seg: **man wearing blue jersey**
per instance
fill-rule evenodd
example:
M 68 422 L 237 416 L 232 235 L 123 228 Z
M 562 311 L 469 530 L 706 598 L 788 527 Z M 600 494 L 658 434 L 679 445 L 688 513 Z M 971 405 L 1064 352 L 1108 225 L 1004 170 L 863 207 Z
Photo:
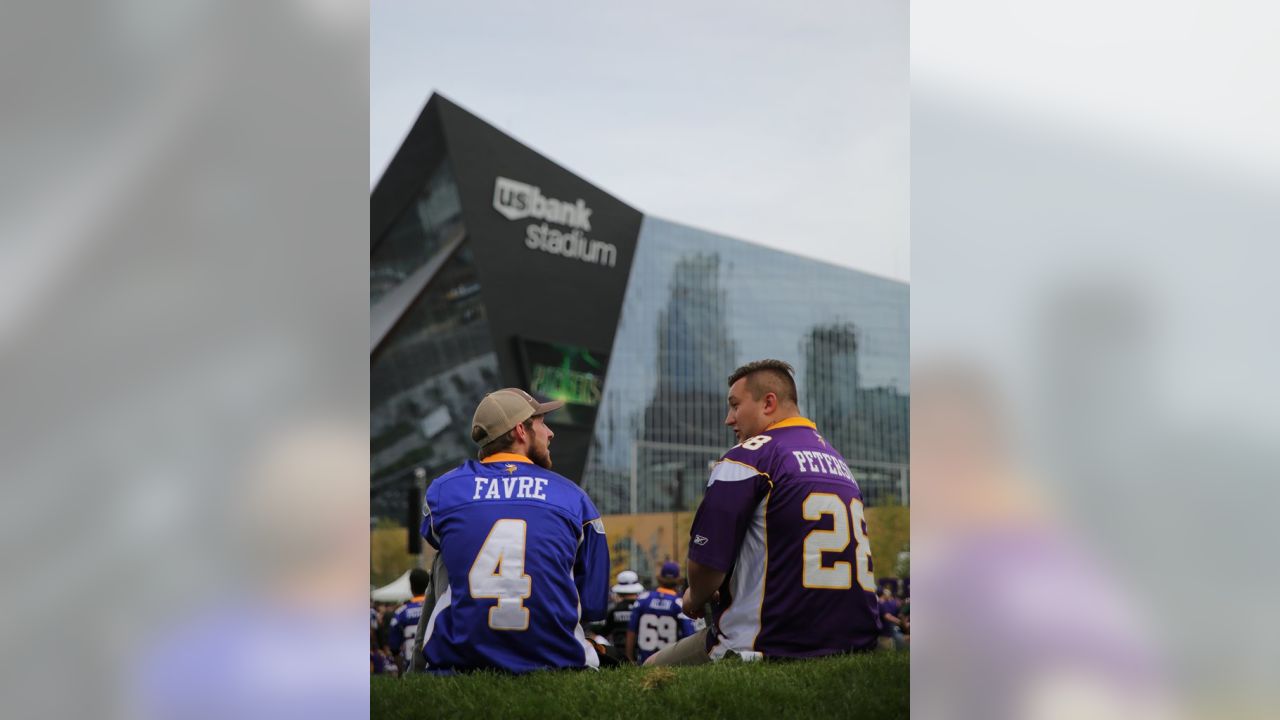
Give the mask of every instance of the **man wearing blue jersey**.
M 439 591 L 424 629 L 423 654 L 427 671 L 444 674 L 487 667 L 519 673 L 542 669 L 599 667 L 599 657 L 582 630 L 581 622 L 603 619 L 608 601 L 608 548 L 600 515 L 584 491 L 573 482 L 551 471 L 550 441 L 554 436 L 543 417 L 563 404 L 559 401 L 540 403 L 522 389 L 508 388 L 488 394 L 474 412 L 471 437 L 480 446 L 479 457 L 433 480 L 426 493 L 421 534 L 439 553 L 437 567 L 445 571 L 448 583 L 436 582 Z
M 423 568 L 413 568 L 408 576 L 412 595 L 411 599 L 397 608 L 392 617 L 389 628 L 389 642 L 390 650 L 400 663 L 401 670 L 407 669 L 411 661 L 411 655 L 422 612 L 424 596 L 429 582 L 429 574 Z
M 659 587 L 654 591 L 641 594 L 632 607 L 626 639 L 626 656 L 630 661 L 642 663 L 655 653 L 694 633 L 693 622 L 682 612 L 681 597 L 677 590 L 681 581 L 680 564 L 669 560 L 662 566 L 657 579 Z

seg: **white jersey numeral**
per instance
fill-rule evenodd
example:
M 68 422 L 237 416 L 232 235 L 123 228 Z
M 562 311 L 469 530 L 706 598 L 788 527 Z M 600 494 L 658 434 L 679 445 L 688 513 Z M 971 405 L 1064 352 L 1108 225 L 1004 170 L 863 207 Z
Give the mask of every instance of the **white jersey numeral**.
M 876 588 L 876 582 L 870 566 L 871 552 L 870 542 L 865 530 L 865 516 L 863 502 L 859 499 L 853 499 L 849 505 L 855 544 L 855 554 L 858 584 L 864 591 L 875 592 Z
M 851 528 L 855 546 L 856 577 L 859 585 L 864 591 L 875 592 L 875 580 L 870 568 L 871 548 L 864 529 L 864 504 L 858 499 L 851 500 L 847 511 L 841 499 L 833 493 L 810 493 L 802 503 L 803 518 L 818 521 L 825 515 L 833 516 L 833 527 L 829 530 L 815 529 L 806 536 L 803 545 L 803 562 L 802 583 L 805 588 L 846 590 L 852 587 L 853 572 L 849 561 L 838 561 L 830 566 L 823 565 L 822 552 L 843 552 L 849 544 Z
M 640 649 L 647 652 L 654 651 L 669 646 L 677 641 L 677 623 L 676 618 L 669 616 L 646 615 L 642 616 L 638 624 L 637 643 Z
M 494 524 L 474 560 L 468 575 L 470 594 L 473 598 L 493 598 L 499 601 L 490 610 L 488 616 L 489 627 L 494 630 L 523 631 L 529 628 L 529 611 L 522 602 L 531 595 L 532 578 L 524 573 L 527 524 L 523 519 L 499 519 Z

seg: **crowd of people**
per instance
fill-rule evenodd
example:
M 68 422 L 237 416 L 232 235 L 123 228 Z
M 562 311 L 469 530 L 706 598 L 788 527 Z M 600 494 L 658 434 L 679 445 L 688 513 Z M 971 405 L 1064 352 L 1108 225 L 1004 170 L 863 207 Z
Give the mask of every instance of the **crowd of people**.
M 515 673 L 561 668 L 592 669 L 611 664 L 690 665 L 735 657 L 748 661 L 778 658 L 802 659 L 909 644 L 909 599 L 898 600 L 889 589 L 878 595 L 860 489 L 842 456 L 799 411 L 793 369 L 779 360 L 761 360 L 739 367 L 728 379 L 726 424 L 739 441 L 712 466 L 703 500 L 693 518 L 686 562 L 665 561 L 648 589 L 632 569 L 621 572 L 610 587 L 609 545 L 601 516 L 580 484 L 552 471 L 551 443 L 555 435 L 544 419 L 563 403 L 540 400 L 517 387 L 494 391 L 480 401 L 471 423 L 478 456 L 430 482 L 425 496 L 420 534 L 437 552 L 430 574 L 420 569 L 410 579 L 413 598 L 397 608 L 371 607 L 371 672 L 397 675 L 421 670 L 441 675 L 489 667 Z
M 371 637 L 371 673 L 376 674 L 398 674 L 408 671 L 411 665 L 417 632 L 430 579 L 429 573 L 421 568 L 413 568 L 409 575 L 411 598 L 402 604 L 382 603 L 372 604 L 370 609 Z
M 707 627 L 705 618 L 693 620 L 684 614 L 681 599 L 686 588 L 678 563 L 668 560 L 662 566 L 650 591 L 633 570 L 620 571 L 610 591 L 609 606 L 604 620 L 586 626 L 582 629 L 599 654 L 602 665 L 642 664 L 653 654 Z M 402 603 L 371 603 L 371 674 L 397 675 L 408 672 L 429 576 L 425 570 L 416 567 L 410 574 L 412 598 Z M 900 594 L 888 583 L 883 583 L 878 596 L 880 625 L 878 648 L 882 650 L 904 650 L 910 647 L 910 594 Z
M 685 588 L 678 563 L 667 560 L 661 568 L 650 591 L 633 570 L 619 572 L 611 589 L 609 607 L 604 621 L 589 624 L 582 629 L 599 654 L 603 665 L 639 664 L 658 651 L 705 627 L 705 620 L 693 621 L 683 613 L 680 598 Z M 430 577 L 426 570 L 415 568 L 410 573 L 412 598 L 402 603 L 370 603 L 370 657 L 372 674 L 398 675 L 409 671 L 416 634 Z
M 909 648 L 910 640 L 910 595 L 898 596 L 888 584 L 883 584 L 879 597 L 879 612 L 881 624 L 879 647 L 883 650 L 900 650 Z
M 701 629 L 705 624 L 700 621 L 697 625 L 683 612 L 681 597 L 684 588 L 679 564 L 668 560 L 662 566 L 656 579 L 656 586 L 648 592 L 634 571 L 626 570 L 618 573 L 617 582 L 612 588 L 611 602 L 605 621 L 591 626 L 593 640 L 604 664 L 625 664 L 642 663 L 656 652 Z

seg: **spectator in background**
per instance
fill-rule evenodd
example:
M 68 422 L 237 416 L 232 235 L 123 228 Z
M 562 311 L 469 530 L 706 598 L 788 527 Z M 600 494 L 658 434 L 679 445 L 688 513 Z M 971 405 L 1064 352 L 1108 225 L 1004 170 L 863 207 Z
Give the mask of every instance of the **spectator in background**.
M 386 603 L 378 603 L 376 606 L 377 615 L 376 644 L 388 657 L 393 657 L 390 647 L 390 623 L 393 615 L 394 607 Z
M 601 633 L 611 642 L 611 650 L 617 660 L 625 659 L 624 651 L 633 608 L 639 594 L 646 588 L 639 581 L 638 574 L 631 570 L 623 570 L 617 576 L 617 583 L 612 588 L 612 592 L 618 596 L 619 600 L 609 608 Z
M 893 650 L 899 648 L 903 643 L 901 628 L 901 620 L 898 614 L 901 606 L 894 596 L 889 586 L 885 585 L 881 589 L 879 601 L 879 609 L 881 624 L 879 644 L 880 648 L 886 650 Z
M 669 560 L 662 566 L 657 579 L 659 587 L 654 591 L 640 595 L 631 609 L 626 641 L 626 657 L 628 661 L 642 663 L 651 655 L 685 637 L 692 635 L 695 631 L 693 623 L 682 611 L 681 597 L 677 590 L 681 583 L 681 570 L 678 563 Z
M 393 614 L 389 626 L 389 640 L 390 650 L 400 663 L 400 670 L 407 670 L 410 665 L 414 645 L 414 641 L 422 612 L 424 597 L 430 578 L 429 572 L 421 568 L 414 568 L 410 573 L 409 579 L 412 596 L 411 600 L 400 606 Z
M 909 646 L 910 642 L 910 595 L 903 598 L 901 609 L 899 615 L 902 621 L 902 631 L 904 644 Z
M 381 638 L 382 632 L 382 614 L 377 604 L 370 603 L 370 646 L 371 674 L 394 674 L 399 670 Z
M 394 659 L 387 651 L 383 649 L 378 641 L 376 628 L 371 628 L 370 637 L 370 650 L 371 674 L 389 674 L 394 675 L 398 674 L 399 669 Z

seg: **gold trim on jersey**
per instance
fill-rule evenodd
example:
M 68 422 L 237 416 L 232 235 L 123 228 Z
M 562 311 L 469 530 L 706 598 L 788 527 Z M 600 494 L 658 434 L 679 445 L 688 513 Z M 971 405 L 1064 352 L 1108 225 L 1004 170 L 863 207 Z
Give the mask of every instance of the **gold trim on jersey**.
M 775 422 L 767 427 L 763 432 L 768 432 L 771 430 L 789 427 L 806 427 L 816 430 L 816 424 L 812 421 L 803 417 L 797 416 Z
M 480 460 L 481 463 L 506 462 L 520 462 L 528 464 L 533 464 L 531 460 L 526 456 L 514 453 L 500 452 L 486 457 Z

